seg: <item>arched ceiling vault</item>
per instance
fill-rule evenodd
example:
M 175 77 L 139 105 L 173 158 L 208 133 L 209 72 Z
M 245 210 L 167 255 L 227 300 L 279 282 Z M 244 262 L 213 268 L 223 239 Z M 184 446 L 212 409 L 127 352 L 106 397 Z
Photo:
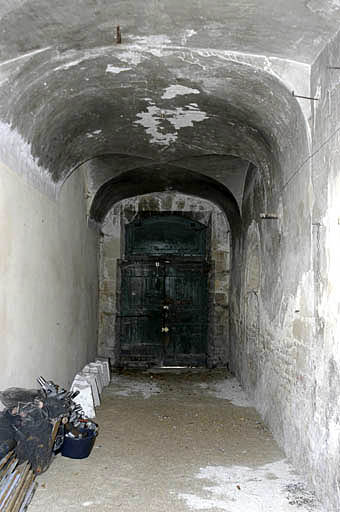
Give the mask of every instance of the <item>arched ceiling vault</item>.
M 171 168 L 174 170 L 192 171 L 213 179 L 228 189 L 234 197 L 241 211 L 242 204 L 244 184 L 250 163 L 248 161 L 232 155 L 216 155 L 216 154 L 188 157 L 173 161 L 170 163 L 156 164 L 150 159 L 119 154 L 113 154 L 94 158 L 90 160 L 81 166 L 86 173 L 87 181 L 87 191 L 89 210 L 97 193 L 105 184 L 118 177 L 122 177 L 125 172 L 130 171 L 134 171 L 138 173 L 138 168 L 149 169 L 157 168 L 159 173 Z
M 183 194 L 195 196 L 204 199 L 209 200 L 224 211 L 229 221 L 232 233 L 235 237 L 240 234 L 241 224 L 240 212 L 236 201 L 233 195 L 226 187 L 209 177 L 196 172 L 169 166 L 163 167 L 156 166 L 152 168 L 148 167 L 127 171 L 105 183 L 97 192 L 92 204 L 91 211 L 91 218 L 99 223 L 103 222 L 107 214 L 117 202 L 132 197 L 156 192 L 175 191 Z
M 159 0 L 132 1 L 84 0 L 73 2 L 64 0 L 2 0 L 0 7 L 0 126 L 1 135 L 0 158 L 18 171 L 28 174 L 34 182 L 48 183 L 57 192 L 70 174 L 85 163 L 95 191 L 118 177 L 117 173 L 156 166 L 167 174 L 182 169 L 208 174 L 214 169 L 214 179 L 233 190 L 238 202 L 244 179 L 244 170 L 250 162 L 260 168 L 267 186 L 280 188 L 283 178 L 281 169 L 289 157 L 291 147 L 298 143 L 302 157 L 308 153 L 308 131 L 305 117 L 298 102 L 290 93 L 295 76 L 302 87 L 308 87 L 308 67 L 338 27 L 340 12 L 336 3 L 326 0 L 289 0 L 274 2 L 267 0 L 241 0 L 226 2 L 219 0 L 194 0 L 186 2 Z M 234 179 L 225 184 L 224 165 L 228 166 L 234 157 Z M 116 44 L 115 32 L 117 24 L 121 26 L 122 44 Z

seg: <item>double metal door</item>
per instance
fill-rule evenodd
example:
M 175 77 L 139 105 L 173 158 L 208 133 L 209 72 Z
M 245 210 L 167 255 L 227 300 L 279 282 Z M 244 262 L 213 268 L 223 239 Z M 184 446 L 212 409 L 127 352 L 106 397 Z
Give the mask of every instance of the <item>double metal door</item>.
M 147 362 L 154 364 L 175 365 L 205 365 L 207 349 L 208 301 L 208 265 L 202 262 L 190 261 L 147 261 L 127 261 L 121 263 L 121 295 L 119 319 L 119 326 L 121 357 L 126 362 L 135 360 Z

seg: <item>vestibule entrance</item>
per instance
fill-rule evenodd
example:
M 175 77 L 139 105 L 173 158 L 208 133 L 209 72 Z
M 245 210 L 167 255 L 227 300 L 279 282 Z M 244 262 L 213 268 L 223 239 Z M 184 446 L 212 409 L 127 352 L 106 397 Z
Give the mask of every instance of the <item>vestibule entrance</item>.
M 126 226 L 125 247 L 125 259 L 119 262 L 121 290 L 119 312 L 117 316 L 117 326 L 120 343 L 120 365 L 158 365 L 203 366 L 207 365 L 208 341 L 208 276 L 210 268 L 207 257 L 207 227 L 201 223 L 190 218 L 174 214 L 141 214 L 132 222 Z
M 113 367 L 141 368 L 156 365 L 195 366 L 224 367 L 228 364 L 230 351 L 229 328 L 229 303 L 231 260 L 231 239 L 229 223 L 223 211 L 211 202 L 174 192 L 162 192 L 128 198 L 117 203 L 109 213 L 102 228 L 102 235 L 100 251 L 99 338 L 99 352 L 109 358 Z

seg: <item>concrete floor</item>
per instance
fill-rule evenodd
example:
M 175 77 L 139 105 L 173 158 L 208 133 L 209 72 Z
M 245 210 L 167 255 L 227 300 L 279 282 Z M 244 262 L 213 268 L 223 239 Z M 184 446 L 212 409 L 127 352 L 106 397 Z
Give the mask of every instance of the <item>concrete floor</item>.
M 309 492 L 302 477 L 293 470 L 235 380 L 224 371 L 193 370 L 159 371 L 141 373 L 129 372 L 114 375 L 111 383 L 103 395 L 102 405 L 98 409 L 97 420 L 100 426 L 100 433 L 90 458 L 82 460 L 73 460 L 58 455 L 47 472 L 39 477 L 39 488 L 30 507 L 30 512 L 46 510 L 50 512 L 64 512 L 72 510 L 142 512 L 190 511 L 265 512 L 294 512 L 321 511 L 313 495 Z

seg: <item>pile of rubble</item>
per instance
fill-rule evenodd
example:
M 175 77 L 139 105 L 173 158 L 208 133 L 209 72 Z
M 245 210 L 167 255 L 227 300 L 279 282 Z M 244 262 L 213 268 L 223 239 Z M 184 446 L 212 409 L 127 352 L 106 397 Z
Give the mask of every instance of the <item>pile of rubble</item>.
M 6 407 L 0 414 L 0 512 L 22 512 L 26 509 L 34 494 L 36 487 L 35 479 L 37 475 L 47 470 L 54 455 L 59 452 L 68 457 L 83 458 L 89 455 L 98 432 L 98 425 L 91 419 L 95 417 L 95 407 L 100 405 L 100 396 L 104 387 L 111 381 L 108 360 L 98 360 L 84 367 L 82 371 L 76 375 L 70 391 L 67 391 L 56 384 L 41 377 L 37 379 L 40 389 L 29 390 L 20 388 L 10 388 L 0 393 L 0 401 Z

